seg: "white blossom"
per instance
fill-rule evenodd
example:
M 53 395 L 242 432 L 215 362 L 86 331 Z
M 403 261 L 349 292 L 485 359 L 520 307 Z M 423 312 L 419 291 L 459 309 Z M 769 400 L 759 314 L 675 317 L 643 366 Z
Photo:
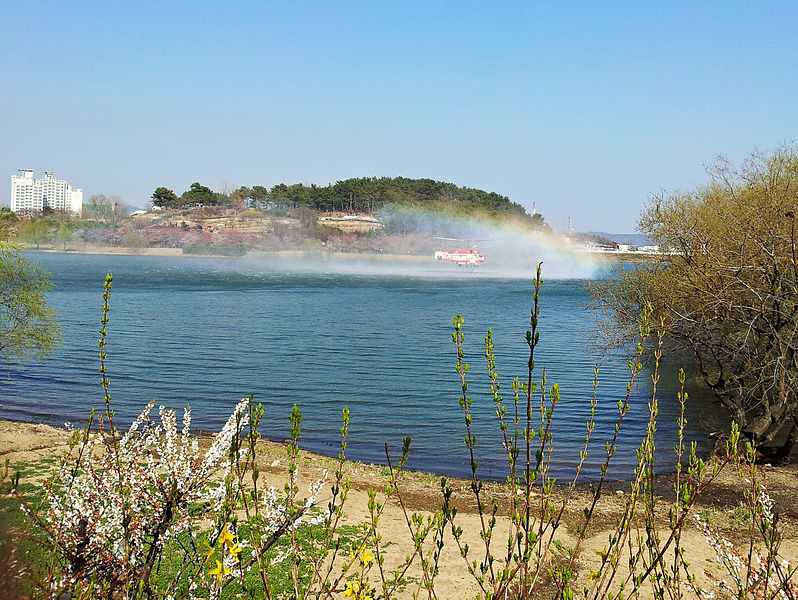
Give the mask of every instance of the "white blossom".
M 779 561 L 774 548 L 764 555 L 756 546 L 749 549 L 754 561 L 749 561 L 749 555 L 740 553 L 728 539 L 713 530 L 696 514 L 695 519 L 707 542 L 714 550 L 717 559 L 724 567 L 737 589 L 736 595 L 740 597 L 745 596 L 753 599 L 764 598 L 777 598 L 781 600 L 791 600 L 798 591 L 793 583 L 784 578 L 784 574 L 788 574 L 792 567 L 786 559 Z M 756 502 L 759 514 L 763 522 L 770 527 L 775 527 L 773 502 L 767 493 L 766 486 L 761 484 Z M 730 587 L 725 579 L 715 579 L 714 583 L 717 588 L 724 589 Z M 710 598 L 710 595 L 694 587 L 705 598 Z M 780 567 L 782 575 L 778 571 L 774 566 Z
M 98 570 L 123 576 L 142 566 L 154 531 L 164 519 L 167 505 L 171 511 L 164 538 L 191 527 L 192 518 L 187 509 L 194 502 L 210 502 L 211 508 L 218 509 L 225 500 L 226 486 L 209 486 L 211 477 L 227 475 L 231 465 L 226 459 L 233 440 L 247 423 L 247 398 L 237 404 L 233 413 L 203 456 L 195 439 L 190 436 L 191 408 L 184 411 L 182 432 L 178 435 L 176 414 L 173 410 L 159 407 L 160 422 L 156 424 L 149 417 L 155 401 L 150 402 L 118 440 L 101 441 L 98 436 L 81 443 L 74 462 L 60 466 L 46 490 L 46 509 L 42 523 L 56 545 L 72 560 L 68 568 L 83 564 L 86 573 Z

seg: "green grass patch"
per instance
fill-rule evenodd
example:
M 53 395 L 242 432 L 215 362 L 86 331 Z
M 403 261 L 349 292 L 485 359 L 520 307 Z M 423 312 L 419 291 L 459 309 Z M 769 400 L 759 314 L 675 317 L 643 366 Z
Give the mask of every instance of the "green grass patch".
M 47 549 L 47 541 L 43 532 L 31 524 L 28 516 L 23 512 L 19 496 L 30 505 L 35 505 L 38 501 L 38 494 L 41 490 L 41 486 L 28 483 L 21 483 L 14 485 L 13 477 L 9 477 L 0 484 L 0 587 L 7 591 L 10 597 L 27 597 L 31 594 L 34 581 L 41 581 L 44 573 L 53 562 L 53 556 Z M 41 468 L 36 465 L 18 465 L 20 474 L 40 474 Z M 22 577 L 14 577 L 20 573 Z
M 178 596 L 187 592 L 192 581 L 199 579 L 197 570 L 200 565 L 208 578 L 212 578 L 211 571 L 217 568 L 217 561 L 222 562 L 225 549 L 214 546 L 214 553 L 207 558 L 204 554 L 209 544 L 208 532 L 202 532 L 193 539 L 188 533 L 181 534 L 166 545 L 162 554 L 162 559 L 153 573 L 151 584 L 156 591 L 165 592 L 169 584 L 176 576 L 181 575 L 172 591 Z M 292 568 L 294 559 L 291 555 L 281 562 L 271 565 L 271 561 L 290 547 L 290 539 L 286 534 L 266 554 L 266 579 L 273 597 L 293 596 Z M 231 572 L 237 578 L 226 586 L 220 596 L 224 599 L 235 599 L 245 593 L 251 597 L 265 597 L 263 581 L 256 564 L 244 574 L 242 584 L 241 573 Z M 362 528 L 355 526 L 342 526 L 337 529 L 336 536 L 339 556 L 347 557 L 353 546 L 362 535 Z M 303 554 L 311 551 L 311 542 L 320 543 L 322 539 L 322 527 L 313 528 L 303 527 L 298 530 L 298 541 Z M 314 564 L 300 560 L 298 567 L 300 588 L 308 585 Z M 250 541 L 250 527 L 242 523 L 237 532 L 237 540 Z M 241 565 L 245 565 L 252 558 L 252 549 L 246 546 L 239 555 Z M 200 597 L 207 597 L 207 591 L 199 590 Z

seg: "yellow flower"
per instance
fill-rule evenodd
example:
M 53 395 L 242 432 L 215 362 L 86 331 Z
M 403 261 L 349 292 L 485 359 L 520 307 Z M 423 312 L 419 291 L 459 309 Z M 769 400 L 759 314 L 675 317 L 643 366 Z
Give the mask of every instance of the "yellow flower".
M 372 555 L 370 549 L 367 548 L 360 554 L 359 558 L 360 562 L 365 566 L 369 566 L 374 560 Z
M 218 559 L 216 561 L 217 567 L 209 571 L 209 575 L 216 576 L 219 584 L 221 585 L 224 575 L 229 575 L 230 571 L 225 567 L 221 563 Z
M 229 553 L 238 561 L 239 559 L 238 555 L 242 550 L 241 546 L 237 541 L 234 545 L 228 544 Z
M 220 536 L 218 542 L 219 547 L 222 547 L 226 542 L 229 547 L 234 540 L 235 536 L 234 536 L 228 532 L 228 525 L 226 522 Z
M 370 590 L 365 589 L 360 582 L 354 581 L 356 582 L 347 582 L 343 595 L 354 600 L 373 600 Z
M 207 563 L 211 558 L 215 552 L 214 548 L 210 546 L 207 540 L 204 540 L 203 542 L 206 548 L 202 553 L 205 558 L 203 564 Z

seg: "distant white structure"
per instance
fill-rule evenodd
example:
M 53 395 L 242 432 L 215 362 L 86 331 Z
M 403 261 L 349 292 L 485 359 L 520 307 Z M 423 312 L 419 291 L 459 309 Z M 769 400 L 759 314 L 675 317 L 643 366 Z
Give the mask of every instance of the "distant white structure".
M 20 175 L 11 175 L 11 184 L 10 210 L 17 213 L 40 212 L 47 206 L 57 211 L 67 211 L 80 214 L 82 209 L 83 195 L 83 189 L 73 189 L 67 181 L 55 179 L 51 171 L 45 172 L 44 179 L 35 179 L 31 169 L 20 169 Z

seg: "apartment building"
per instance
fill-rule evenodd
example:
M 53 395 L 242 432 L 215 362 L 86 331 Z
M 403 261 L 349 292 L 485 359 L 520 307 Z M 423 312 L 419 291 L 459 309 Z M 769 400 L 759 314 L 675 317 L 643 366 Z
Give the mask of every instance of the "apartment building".
M 47 206 L 57 211 L 67 211 L 79 214 L 81 213 L 83 199 L 83 189 L 77 189 L 73 190 L 70 184 L 63 180 L 56 180 L 51 171 L 45 172 L 45 178 L 35 179 L 32 169 L 20 169 L 20 175 L 11 175 L 10 211 L 21 213 L 40 212 Z

